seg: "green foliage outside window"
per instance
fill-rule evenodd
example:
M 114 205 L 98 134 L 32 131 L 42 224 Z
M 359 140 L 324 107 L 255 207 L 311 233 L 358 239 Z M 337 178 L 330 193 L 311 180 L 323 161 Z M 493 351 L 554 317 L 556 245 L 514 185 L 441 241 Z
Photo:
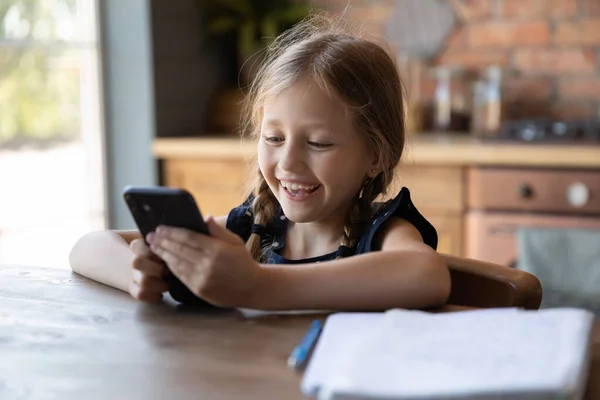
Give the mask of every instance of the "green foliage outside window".
M 75 10 L 75 0 L 0 0 L 0 146 L 32 140 L 62 139 L 75 137 L 80 132 L 80 83 L 78 51 L 70 47 L 64 32 L 65 23 L 69 25 L 69 16 L 72 21 Z

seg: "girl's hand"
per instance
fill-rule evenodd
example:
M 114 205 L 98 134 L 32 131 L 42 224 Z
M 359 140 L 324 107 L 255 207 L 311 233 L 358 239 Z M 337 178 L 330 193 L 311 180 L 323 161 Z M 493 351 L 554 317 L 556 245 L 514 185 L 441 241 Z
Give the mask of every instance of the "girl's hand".
M 169 290 L 169 286 L 164 279 L 169 272 L 161 259 L 151 252 L 148 246 L 140 239 L 135 239 L 130 244 L 130 248 L 136 256 L 133 261 L 132 266 L 132 280 L 129 286 L 129 292 L 135 299 L 146 302 L 154 303 L 159 302 L 162 298 L 162 293 Z
M 246 249 L 242 240 L 235 234 L 219 226 L 212 217 L 208 217 L 206 221 L 211 236 L 196 233 L 186 229 L 162 226 L 158 227 L 155 233 L 149 234 L 147 239 L 153 252 L 163 259 L 167 264 L 171 272 L 176 276 L 197 296 L 217 306 L 224 307 L 252 307 L 258 303 L 258 296 L 262 294 L 262 290 L 264 278 L 262 269 Z

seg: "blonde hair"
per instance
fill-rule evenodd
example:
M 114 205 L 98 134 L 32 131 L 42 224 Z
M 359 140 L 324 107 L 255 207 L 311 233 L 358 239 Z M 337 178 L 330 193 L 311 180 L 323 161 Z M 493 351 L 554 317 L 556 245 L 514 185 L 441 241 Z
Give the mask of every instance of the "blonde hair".
M 381 46 L 350 30 L 342 18 L 331 17 L 324 13 L 314 13 L 306 19 L 285 32 L 274 40 L 267 50 L 265 61 L 259 69 L 250 86 L 244 110 L 244 132 L 254 138 L 259 138 L 262 116 L 262 110 L 265 99 L 290 87 L 302 77 L 310 77 L 324 93 L 342 102 L 359 131 L 364 134 L 368 148 L 378 161 L 378 175 L 372 179 L 368 179 L 356 195 L 355 201 L 346 218 L 342 246 L 350 248 L 354 247 L 373 215 L 373 200 L 385 193 L 394 176 L 394 171 L 400 160 L 404 148 L 405 130 L 403 95 L 403 86 L 394 60 Z M 277 211 L 278 203 L 259 169 L 253 188 L 254 199 L 252 205 L 255 224 L 265 227 L 272 221 Z M 256 261 L 266 262 L 270 246 L 261 246 L 261 235 L 253 232 L 245 245 Z

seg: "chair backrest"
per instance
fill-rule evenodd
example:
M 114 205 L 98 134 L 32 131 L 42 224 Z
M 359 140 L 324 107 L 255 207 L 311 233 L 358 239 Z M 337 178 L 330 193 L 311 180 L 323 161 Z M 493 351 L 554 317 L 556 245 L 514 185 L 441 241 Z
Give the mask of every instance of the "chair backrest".
M 532 274 L 509 267 L 481 261 L 442 254 L 445 259 L 451 275 L 451 293 L 447 303 L 454 305 L 459 305 L 482 308 L 501 307 L 519 307 L 527 309 L 539 309 L 542 297 L 542 287 L 540 281 Z

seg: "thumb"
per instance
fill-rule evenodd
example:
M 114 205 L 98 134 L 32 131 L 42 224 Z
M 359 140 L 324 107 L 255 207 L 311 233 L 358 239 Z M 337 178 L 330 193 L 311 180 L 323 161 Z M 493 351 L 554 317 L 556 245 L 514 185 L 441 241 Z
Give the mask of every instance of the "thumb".
M 221 226 L 216 222 L 212 216 L 207 216 L 205 221 L 207 225 L 209 232 L 211 236 L 219 239 L 231 244 L 239 245 L 242 242 L 240 237 L 227 229 Z

